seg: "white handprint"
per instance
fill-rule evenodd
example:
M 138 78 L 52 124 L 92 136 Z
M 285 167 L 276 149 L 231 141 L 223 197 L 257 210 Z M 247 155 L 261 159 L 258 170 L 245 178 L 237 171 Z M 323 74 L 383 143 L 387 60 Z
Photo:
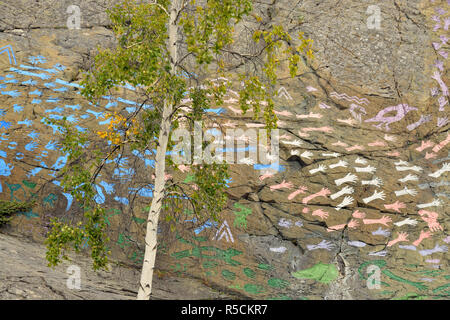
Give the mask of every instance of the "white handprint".
M 362 181 L 362 185 L 373 185 L 379 187 L 383 184 L 382 180 L 380 178 L 376 177 L 374 179 L 370 180 L 364 180 Z
M 311 158 L 313 155 L 314 154 L 308 151 L 304 151 L 306 152 L 303 152 L 300 156 L 304 158 L 311 159 Z
M 314 174 L 318 172 L 325 172 L 326 168 L 326 166 L 321 164 L 320 166 L 319 164 L 319 167 L 315 169 L 311 169 L 309 172 L 311 173 L 309 174 Z
M 363 199 L 363 202 L 366 204 L 372 201 L 379 199 L 383 200 L 385 199 L 385 195 L 384 191 L 378 192 L 379 191 L 375 191 L 373 195 L 369 197 Z
M 358 178 L 356 175 L 349 173 L 346 176 L 340 179 L 335 180 L 336 185 L 338 186 L 344 183 L 349 182 L 355 182 L 359 179 Z
M 421 209 L 429 207 L 438 206 L 442 206 L 443 204 L 443 203 L 440 199 L 436 199 L 432 201 L 432 202 L 424 204 L 418 204 L 417 207 Z
M 384 137 L 385 140 L 390 141 L 395 141 L 396 139 L 396 137 L 385 134 Z
M 297 139 L 298 140 L 290 141 L 280 141 L 283 143 L 289 145 L 297 146 L 301 146 L 303 142 L 302 141 Z
M 353 203 L 354 199 L 354 198 L 350 196 L 346 196 L 342 202 L 336 206 L 336 210 L 338 211 L 344 207 L 349 205 Z
M 389 230 L 385 230 L 380 227 L 377 230 L 372 232 L 372 235 L 380 235 L 385 237 L 389 237 L 391 233 L 390 234 Z
M 341 190 L 336 193 L 331 195 L 330 198 L 334 200 L 344 195 L 351 194 L 355 193 L 353 187 L 347 186 Z
M 359 164 L 363 164 L 363 165 L 367 164 L 367 160 L 363 159 L 358 157 L 355 161 L 355 163 Z
M 322 153 L 322 156 L 330 157 L 334 157 L 335 158 L 340 156 L 340 154 L 335 152 L 336 153 Z
M 368 253 L 368 255 L 375 256 L 383 256 L 383 257 L 387 255 L 387 251 L 385 250 L 381 250 L 383 251 L 373 252 Z
M 408 174 L 408 175 L 403 178 L 398 180 L 400 182 L 404 183 L 410 181 L 418 181 L 419 179 L 417 175 Z
M 399 222 L 394 223 L 394 225 L 398 226 L 399 227 L 403 226 L 404 225 L 417 225 L 418 221 L 415 220 L 410 218 L 408 218 Z
M 443 173 L 448 172 L 450 171 L 450 163 L 447 163 L 443 164 L 442 168 L 431 174 L 428 175 L 435 178 L 436 178 L 440 177 Z
M 348 164 L 349 163 L 343 160 L 340 160 L 340 161 L 334 164 L 329 165 L 329 168 L 334 169 L 332 168 L 341 167 L 347 167 Z
M 395 191 L 396 196 L 409 195 L 413 196 L 417 195 L 417 191 L 413 189 L 408 189 L 406 186 L 404 189 L 397 191 Z
M 396 170 L 399 171 L 405 171 L 412 170 L 410 171 L 420 172 L 424 170 L 421 167 L 417 166 L 396 166 Z
M 356 172 L 363 172 L 372 173 L 376 172 L 377 169 L 376 168 L 369 165 L 370 166 L 364 167 L 355 167 Z

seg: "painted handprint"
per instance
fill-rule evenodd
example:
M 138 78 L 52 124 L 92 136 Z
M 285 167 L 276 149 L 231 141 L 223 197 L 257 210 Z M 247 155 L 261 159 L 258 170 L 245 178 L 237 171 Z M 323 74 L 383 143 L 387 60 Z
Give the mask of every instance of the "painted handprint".
M 388 145 L 384 142 L 379 140 L 375 140 L 377 141 L 374 141 L 370 143 L 368 143 L 368 146 L 373 147 L 385 147 Z
M 317 216 L 321 218 L 322 220 L 326 220 L 328 218 L 329 214 L 321 209 L 318 209 L 312 212 L 312 216 Z
M 364 167 L 355 167 L 356 172 L 373 173 L 375 173 L 377 169 L 375 167 L 368 165 L 370 166 Z
M 311 159 L 311 158 L 313 155 L 313 153 L 308 151 L 303 152 L 300 156 L 303 158 L 310 159 Z
M 397 238 L 388 242 L 387 247 L 391 247 L 392 246 L 399 242 L 403 242 L 408 241 L 408 234 L 404 232 L 400 232 Z
M 399 196 L 408 195 L 413 196 L 417 195 L 417 191 L 414 189 L 409 189 L 406 187 L 403 188 L 405 189 L 399 190 L 394 192 L 397 197 Z
M 335 209 L 338 211 L 347 206 L 353 203 L 354 199 L 353 197 L 347 196 L 346 196 L 343 201 L 339 204 L 337 205 Z
M 389 230 L 382 229 L 380 226 L 377 230 L 372 232 L 372 235 L 379 235 L 385 237 L 389 237 L 391 233 L 390 232 Z
M 417 240 L 413 242 L 413 245 L 417 247 L 423 240 L 431 237 L 431 233 L 428 231 L 421 230 L 421 232 L 418 239 Z
M 336 119 L 338 122 L 346 124 L 350 126 L 354 126 L 359 123 L 355 120 L 356 119 L 350 118 L 346 119 Z
M 383 185 L 383 181 L 379 178 L 378 177 L 374 177 L 372 180 L 363 180 L 361 181 L 362 185 L 372 185 L 378 187 L 379 187 Z
M 400 213 L 400 209 L 406 208 L 406 207 L 405 203 L 397 201 L 394 203 L 390 204 L 386 204 L 383 206 L 387 209 L 393 210 L 399 213 Z
M 342 167 L 346 168 L 348 166 L 348 162 L 344 161 L 345 160 L 341 160 L 336 163 L 332 164 L 329 165 L 329 168 L 333 169 L 338 167 Z
M 355 175 L 351 173 L 348 173 L 345 177 L 338 179 L 335 180 L 335 184 L 338 186 L 342 185 L 343 184 L 349 182 L 356 182 L 358 179 L 359 178 Z
M 308 172 L 310 172 L 310 174 L 314 174 L 318 172 L 325 172 L 326 170 L 326 166 L 321 164 L 321 165 L 318 166 L 318 168 L 312 169 Z
M 283 182 L 279 184 L 270 186 L 270 190 L 272 191 L 282 189 L 284 188 L 289 189 L 293 188 L 293 184 L 290 182 L 286 182 L 284 179 Z
M 395 223 L 393 224 L 399 227 L 403 226 L 404 225 L 413 225 L 411 226 L 417 225 L 418 221 L 410 218 L 406 218 L 408 219 L 405 219 L 401 221 Z
M 429 203 L 421 204 L 417 204 L 417 207 L 420 209 L 428 208 L 429 207 L 442 206 L 443 204 L 443 202 L 439 199 L 435 199 Z
M 293 200 L 296 196 L 300 194 L 305 193 L 305 192 L 307 189 L 307 187 L 301 186 L 299 189 L 293 192 L 288 196 L 288 200 Z
M 368 163 L 366 159 L 361 158 L 357 157 L 357 160 L 356 158 L 355 163 L 365 165 Z
M 349 186 L 347 186 L 345 187 L 339 191 L 331 195 L 330 196 L 331 199 L 334 200 L 344 195 L 353 194 L 354 192 L 354 188 Z
M 366 217 L 366 213 L 362 212 L 361 212 L 358 210 L 357 210 L 353 212 L 352 216 L 355 218 L 360 219 L 364 219 Z
M 327 197 L 332 192 L 327 188 L 322 188 L 321 191 L 318 192 L 302 199 L 302 203 L 304 204 L 308 204 L 308 202 L 315 198 L 320 197 Z
M 438 217 L 438 213 L 431 211 L 423 210 L 419 210 L 418 212 L 421 218 L 426 222 L 427 222 L 429 228 L 431 232 L 442 231 L 443 231 L 443 227 L 437 222 Z
M 408 174 L 408 175 L 403 178 L 402 178 L 397 181 L 404 183 L 410 181 L 418 181 L 419 179 L 417 175 Z
M 358 226 L 358 222 L 356 220 L 352 219 L 347 225 L 347 223 L 333 226 L 328 227 L 327 230 L 329 232 L 331 232 L 341 230 L 345 228 L 347 226 L 352 229 L 356 228 Z
M 375 200 L 379 200 L 377 199 L 383 200 L 385 199 L 385 195 L 384 191 L 379 192 L 376 190 L 375 190 L 373 195 L 363 199 L 363 201 L 366 205 L 367 204 Z
M 448 251 L 448 247 L 444 245 L 441 246 L 438 244 L 437 243 L 433 249 L 427 249 L 419 251 L 419 255 L 420 254 L 423 256 L 432 255 L 430 254 L 439 253 L 443 253 Z
M 388 226 L 388 223 L 392 222 L 392 219 L 388 216 L 383 216 L 382 218 L 378 219 L 364 219 L 363 222 L 365 224 L 380 224 L 386 226 Z
M 331 242 L 326 240 L 322 240 L 319 244 L 315 245 L 307 245 L 307 249 L 311 251 L 313 250 L 324 249 L 330 251 L 331 251 L 334 246 L 335 248 L 335 245 Z
M 426 141 L 422 141 L 421 143 L 421 146 L 416 148 L 417 151 L 421 152 L 428 148 L 430 148 L 434 146 L 434 143 L 430 140 Z
M 347 151 L 349 152 L 357 150 L 364 150 L 365 148 L 359 145 L 352 145 L 354 146 L 347 147 L 346 150 Z
M 448 162 L 443 164 L 442 168 L 433 173 L 429 174 L 429 176 L 434 178 L 438 178 L 443 174 L 447 172 L 450 172 L 450 162 Z
M 269 178 L 274 176 L 274 173 L 270 172 L 266 172 L 262 174 L 259 178 L 260 181 L 263 181 L 264 179 Z

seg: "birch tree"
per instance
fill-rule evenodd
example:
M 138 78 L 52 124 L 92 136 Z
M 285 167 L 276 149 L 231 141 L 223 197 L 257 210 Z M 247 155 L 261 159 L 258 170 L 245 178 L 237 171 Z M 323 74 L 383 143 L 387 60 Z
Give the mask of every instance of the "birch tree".
M 108 130 L 95 132 L 102 139 L 108 141 L 108 150 L 97 151 L 95 160 L 88 164 L 85 160 L 87 151 L 83 146 L 89 140 L 88 136 L 78 133 L 63 120 L 60 124 L 66 129 L 61 143 L 63 150 L 68 153 L 68 166 L 63 169 L 65 190 L 73 194 L 84 210 L 84 219 L 78 225 L 71 225 L 55 220 L 47 239 L 47 258 L 51 267 L 66 258 L 65 251 L 72 248 L 79 252 L 83 238 L 88 238 L 94 268 L 106 268 L 108 251 L 105 245 L 107 238 L 103 219 L 105 209 L 91 201 L 95 196 L 94 183 L 108 159 L 121 149 L 145 150 L 156 146 L 153 194 L 146 223 L 145 250 L 137 299 L 150 299 L 152 291 L 152 282 L 157 250 L 157 231 L 161 213 L 166 208 L 183 208 L 182 202 L 187 200 L 195 214 L 202 214 L 216 219 L 226 203 L 225 189 L 228 176 L 226 163 L 192 165 L 196 187 L 188 192 L 178 186 L 176 182 L 167 183 L 165 178 L 169 166 L 174 170 L 180 169 L 166 154 L 172 149 L 171 133 L 182 124 L 192 128 L 193 123 L 206 117 L 205 110 L 213 106 L 222 106 L 226 91 L 233 88 L 239 93 L 239 105 L 244 113 L 250 110 L 254 112 L 255 118 L 262 117 L 269 129 L 276 127 L 277 118 L 274 112 L 275 86 L 277 82 L 277 69 L 284 63 L 292 76 L 296 75 L 298 67 L 305 55 L 312 58 L 312 42 L 300 33 L 294 41 L 282 26 L 267 24 L 253 10 L 256 2 L 249 0 L 160 0 L 152 1 L 122 0 L 108 12 L 117 43 L 113 49 L 100 49 L 92 66 L 84 78 L 82 94 L 91 102 L 98 103 L 99 99 L 119 86 L 130 85 L 136 88 L 134 95 L 141 100 L 139 107 L 129 116 L 114 114 Z M 251 50 L 241 51 L 238 40 L 243 31 L 251 30 Z M 211 76 L 236 80 L 218 83 L 211 81 Z M 149 105 L 153 108 L 143 108 Z

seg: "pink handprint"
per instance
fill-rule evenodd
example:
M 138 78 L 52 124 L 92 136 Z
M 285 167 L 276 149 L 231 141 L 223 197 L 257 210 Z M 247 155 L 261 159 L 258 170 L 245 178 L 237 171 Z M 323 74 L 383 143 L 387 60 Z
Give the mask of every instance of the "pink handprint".
M 293 192 L 288 196 L 288 200 L 293 200 L 298 194 L 305 193 L 305 192 L 307 189 L 307 188 L 303 186 L 302 185 L 299 189 Z
M 303 128 L 302 131 L 306 133 L 309 132 L 316 131 L 329 133 L 333 132 L 334 129 L 330 127 L 326 126 L 325 127 L 315 128 Z
M 359 212 L 361 211 L 358 210 L 354 211 L 352 215 L 354 218 L 363 219 L 365 218 L 366 214 L 363 212 Z
M 438 213 L 430 211 L 424 210 L 419 210 L 419 214 L 424 221 L 428 223 L 428 226 L 432 233 L 433 232 L 441 230 L 443 230 L 443 227 L 437 222 L 438 214 Z
M 442 231 L 443 231 L 443 227 L 436 221 L 435 221 L 428 223 L 428 226 L 431 231 L 431 232 Z
M 282 116 L 290 116 L 293 114 L 290 112 L 285 110 L 280 112 L 278 111 L 274 111 L 275 114 Z
M 347 226 L 352 229 L 356 228 L 358 226 L 358 222 L 357 221 L 352 219 L 349 223 L 332 226 L 328 228 L 327 229 L 328 232 L 336 231 L 344 229 Z
M 332 226 L 328 228 L 327 227 L 327 232 L 329 232 L 341 230 L 345 228 L 346 225 L 347 227 L 347 224 L 341 224 L 339 225 Z
M 322 188 L 321 191 L 318 192 L 307 197 L 305 197 L 302 201 L 303 204 L 308 204 L 308 202 L 317 197 L 325 197 L 332 193 L 331 192 L 330 190 L 326 188 Z
M 405 203 L 397 201 L 395 203 L 391 204 L 386 204 L 383 206 L 387 209 L 391 209 L 399 213 L 400 213 L 400 209 L 404 208 L 406 207 Z
M 414 240 L 413 245 L 417 247 L 424 239 L 431 237 L 431 233 L 428 231 L 421 230 L 421 232 L 419 237 L 415 242 Z
M 270 190 L 272 191 L 284 188 L 291 189 L 293 186 L 294 185 L 290 182 L 286 182 L 284 179 L 283 182 L 277 185 L 274 185 L 270 186 Z
M 399 157 L 400 155 L 401 154 L 397 151 L 393 151 L 391 152 L 386 152 L 385 154 L 389 156 L 395 157 Z
M 449 133 L 446 139 L 442 141 L 431 150 L 434 150 L 432 151 L 436 153 L 438 152 L 442 149 L 449 143 L 450 143 L 450 133 Z
M 399 242 L 403 242 L 408 241 L 408 234 L 404 232 L 400 232 L 397 238 L 388 242 L 387 247 L 393 246 L 394 245 Z
M 338 142 L 331 144 L 334 146 L 348 147 L 348 144 L 344 143 L 339 140 Z
M 349 119 L 337 119 L 337 121 L 348 125 L 352 126 L 357 124 L 357 121 L 356 120 L 352 118 L 347 118 Z
M 363 147 L 359 145 L 355 145 L 347 148 L 345 148 L 347 149 L 345 150 L 350 152 L 356 150 L 364 150 L 364 147 Z
M 274 175 L 273 173 L 267 172 L 265 173 L 259 177 L 259 180 L 262 181 L 267 178 L 273 177 Z
M 392 222 L 392 219 L 388 216 L 383 216 L 382 218 L 378 219 L 364 219 L 363 222 L 365 224 L 380 224 L 386 226 L 388 226 L 388 223 Z
M 370 143 L 368 143 L 368 146 L 373 147 L 384 147 L 388 145 L 385 142 L 378 140 Z
M 423 141 L 421 142 L 421 146 L 415 149 L 418 151 L 421 152 L 428 148 L 435 146 L 433 145 L 435 144 L 431 141 L 429 140 L 427 141 Z
M 352 219 L 348 224 L 348 226 L 351 230 L 352 229 L 356 228 L 359 224 L 357 220 Z
M 320 209 L 313 211 L 312 215 L 315 216 L 317 216 L 324 220 L 326 220 L 328 218 L 329 214 L 321 209 Z

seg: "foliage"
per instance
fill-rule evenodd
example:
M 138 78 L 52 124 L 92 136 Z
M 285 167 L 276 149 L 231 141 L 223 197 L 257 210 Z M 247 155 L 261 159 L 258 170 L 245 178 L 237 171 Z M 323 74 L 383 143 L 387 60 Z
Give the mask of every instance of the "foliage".
M 12 215 L 30 210 L 35 204 L 35 202 L 34 201 L 30 202 L 24 202 L 6 201 L 0 200 L 0 226 L 1 226 L 7 223 L 12 219 Z
M 68 164 L 62 171 L 64 189 L 72 194 L 84 211 L 84 217 L 77 226 L 71 226 L 55 220 L 47 241 L 47 258 L 50 265 L 55 265 L 68 256 L 64 252 L 71 247 L 79 252 L 82 239 L 88 238 L 95 269 L 106 267 L 107 257 L 104 209 L 95 203 L 95 181 L 107 161 L 121 152 L 132 151 L 144 152 L 156 148 L 166 110 L 173 107 L 170 117 L 171 131 L 182 126 L 192 129 L 196 121 L 210 120 L 205 113 L 205 109 L 222 105 L 225 94 L 232 86 L 232 82 L 214 83 L 206 78 L 209 74 L 238 80 L 244 85 L 239 90 L 239 104 L 244 112 L 251 109 L 257 119 L 262 111 L 267 128 L 275 128 L 277 119 L 273 111 L 277 70 L 282 65 L 281 56 L 285 56 L 291 76 L 295 76 L 299 66 L 300 56 L 305 53 L 312 58 L 312 42 L 299 34 L 300 46 L 292 47 L 290 34 L 280 26 L 266 26 L 257 15 L 249 15 L 253 10 L 253 0 L 209 0 L 205 1 L 187 0 L 183 1 L 157 0 L 152 2 L 132 0 L 122 0 L 108 12 L 118 45 L 111 49 L 100 49 L 90 70 L 86 73 L 81 94 L 92 103 L 97 105 L 103 96 L 114 91 L 118 92 L 124 84 L 135 88 L 133 95 L 140 103 L 134 112 L 127 114 L 119 112 L 106 115 L 112 120 L 106 130 L 97 130 L 90 135 L 79 132 L 64 120 L 58 123 L 64 130 L 61 143 L 63 151 L 68 155 Z M 225 163 L 204 164 L 194 163 L 191 167 L 191 181 L 187 182 L 170 180 L 166 182 L 162 207 L 166 214 L 165 220 L 175 229 L 176 215 L 187 211 L 199 216 L 216 220 L 227 202 L 226 183 L 229 178 L 228 167 Z M 253 55 L 235 51 L 236 27 L 244 18 L 249 19 L 253 18 L 262 29 L 254 30 L 253 39 L 263 47 L 260 53 Z M 229 54 L 237 56 L 244 65 L 249 62 L 256 67 L 252 70 L 238 69 L 225 57 Z M 173 17 L 173 12 L 177 13 L 173 22 L 177 27 L 175 54 L 170 38 L 169 23 Z M 191 99 L 190 110 L 182 114 L 182 108 L 186 106 L 183 99 Z M 166 164 L 174 170 L 180 168 L 167 156 Z M 180 6 L 175 11 L 172 5 L 176 1 Z M 172 150 L 174 144 L 169 142 L 168 151 Z M 251 61 L 263 61 L 260 65 Z
M 87 241 L 91 252 L 94 271 L 101 268 L 106 269 L 108 260 L 107 257 L 109 252 L 106 245 L 109 240 L 105 231 L 107 225 L 105 217 L 105 209 L 97 205 L 93 200 L 96 194 L 92 182 L 94 180 L 94 171 L 100 167 L 100 156 L 98 150 L 93 152 L 96 156 L 91 162 L 87 161 L 86 149 L 89 139 L 87 134 L 80 133 L 75 129 L 70 126 L 65 119 L 56 122 L 63 131 L 63 139 L 60 141 L 62 152 L 67 154 L 70 165 L 63 168 L 61 174 L 63 178 L 62 183 L 65 192 L 69 192 L 77 201 L 84 213 L 83 220 L 74 226 L 59 221 L 55 218 L 51 220 L 51 229 L 45 241 L 47 248 L 46 256 L 49 266 L 54 267 L 63 260 L 69 260 L 66 251 L 72 247 L 76 252 L 80 252 L 83 241 Z

